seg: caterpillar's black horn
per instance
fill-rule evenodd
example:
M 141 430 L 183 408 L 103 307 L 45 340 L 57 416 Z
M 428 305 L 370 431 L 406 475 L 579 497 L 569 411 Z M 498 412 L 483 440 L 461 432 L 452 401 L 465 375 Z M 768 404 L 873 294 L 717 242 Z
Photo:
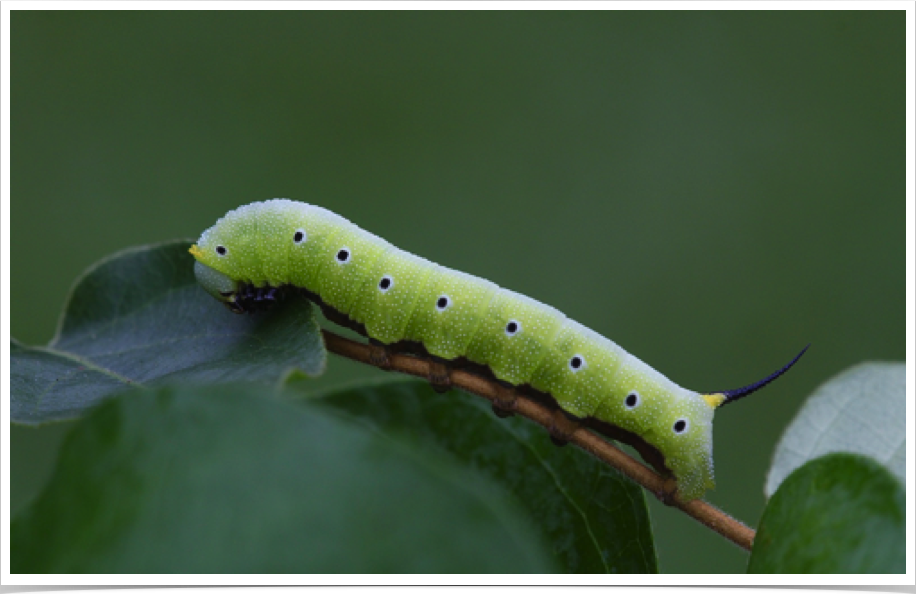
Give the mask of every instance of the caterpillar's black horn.
M 756 382 L 737 389 L 718 392 L 726 397 L 720 406 L 733 402 L 750 394 L 764 387 L 786 372 L 797 362 L 810 346 L 810 343 L 787 364 L 778 370 L 764 378 Z

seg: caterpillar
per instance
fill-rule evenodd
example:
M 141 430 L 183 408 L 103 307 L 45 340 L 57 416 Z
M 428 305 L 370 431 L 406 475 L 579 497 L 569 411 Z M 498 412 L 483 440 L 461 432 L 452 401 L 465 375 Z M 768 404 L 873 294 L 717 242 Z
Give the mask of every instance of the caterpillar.
M 633 445 L 647 461 L 674 481 L 676 492 L 685 501 L 698 498 L 714 486 L 712 450 L 712 421 L 715 409 L 762 388 L 792 367 L 808 347 L 783 367 L 755 383 L 734 390 L 700 393 L 682 388 L 610 340 L 565 316 L 554 308 L 480 278 L 441 266 L 402 250 L 324 208 L 282 198 L 245 205 L 231 211 L 204 232 L 190 250 L 195 259 L 195 275 L 202 288 L 237 314 L 265 308 L 289 289 L 298 289 L 317 302 L 330 320 L 351 327 L 371 339 L 373 361 L 383 367 L 389 353 L 402 351 L 431 358 L 430 382 L 440 390 L 448 389 L 448 366 L 464 365 L 496 378 L 506 395 L 494 403 L 494 411 L 503 416 L 511 414 L 517 393 L 533 394 L 553 404 L 556 413 L 551 435 L 561 445 L 581 424 L 592 424 L 614 439 Z

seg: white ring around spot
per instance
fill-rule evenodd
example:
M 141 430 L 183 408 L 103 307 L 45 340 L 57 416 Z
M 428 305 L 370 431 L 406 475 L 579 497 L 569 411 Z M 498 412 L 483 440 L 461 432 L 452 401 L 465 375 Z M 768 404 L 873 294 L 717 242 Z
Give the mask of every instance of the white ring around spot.
M 391 275 L 385 275 L 379 280 L 378 288 L 382 293 L 386 293 L 392 289 L 394 285 L 394 281 Z M 385 289 L 381 286 L 382 282 L 387 279 L 389 281 L 388 285 Z
M 684 435 L 689 431 L 690 427 L 690 420 L 682 417 L 676 420 L 672 425 L 672 430 L 675 435 Z M 679 432 L 674 429 L 674 427 L 679 421 L 684 421 L 686 427 L 681 431 Z
M 573 373 L 577 373 L 583 370 L 587 367 L 587 363 L 585 359 L 582 355 L 576 354 L 568 361 L 569 368 Z M 580 360 L 580 365 L 574 368 L 573 363 L 577 358 Z

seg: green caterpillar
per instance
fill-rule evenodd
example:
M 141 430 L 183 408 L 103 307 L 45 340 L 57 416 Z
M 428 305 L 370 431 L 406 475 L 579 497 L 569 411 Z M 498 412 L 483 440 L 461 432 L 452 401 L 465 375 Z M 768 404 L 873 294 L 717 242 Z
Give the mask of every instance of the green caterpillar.
M 324 208 L 284 199 L 278 199 L 242 206 L 226 214 L 204 233 L 190 251 L 196 257 L 195 274 L 204 289 L 235 312 L 252 311 L 273 300 L 279 291 L 291 286 L 305 290 L 333 320 L 357 329 L 372 340 L 375 356 L 383 363 L 388 352 L 402 350 L 432 356 L 434 363 L 466 364 L 492 374 L 511 395 L 517 390 L 551 397 L 571 425 L 557 427 L 553 437 L 561 440 L 581 423 L 594 422 L 613 438 L 633 444 L 658 470 L 674 476 L 681 499 L 695 499 L 714 486 L 712 452 L 712 421 L 715 408 L 756 391 L 789 369 L 804 354 L 804 349 L 786 366 L 754 384 L 735 390 L 701 394 L 680 387 L 608 339 L 570 319 L 554 308 L 476 277 L 440 266 L 401 250 Z M 435 387 L 447 387 L 447 372 L 431 379 Z M 502 403 L 506 413 L 511 412 L 511 399 Z

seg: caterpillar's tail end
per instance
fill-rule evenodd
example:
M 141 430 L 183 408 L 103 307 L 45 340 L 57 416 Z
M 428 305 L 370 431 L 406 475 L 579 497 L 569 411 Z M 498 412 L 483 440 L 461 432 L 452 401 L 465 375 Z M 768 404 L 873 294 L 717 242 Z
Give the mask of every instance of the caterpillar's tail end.
M 812 344 L 808 343 L 791 361 L 781 368 L 762 379 L 756 382 L 737 389 L 718 392 L 702 395 L 711 408 L 715 408 L 719 407 L 742 398 L 762 388 L 776 379 L 788 371 L 802 356 Z

